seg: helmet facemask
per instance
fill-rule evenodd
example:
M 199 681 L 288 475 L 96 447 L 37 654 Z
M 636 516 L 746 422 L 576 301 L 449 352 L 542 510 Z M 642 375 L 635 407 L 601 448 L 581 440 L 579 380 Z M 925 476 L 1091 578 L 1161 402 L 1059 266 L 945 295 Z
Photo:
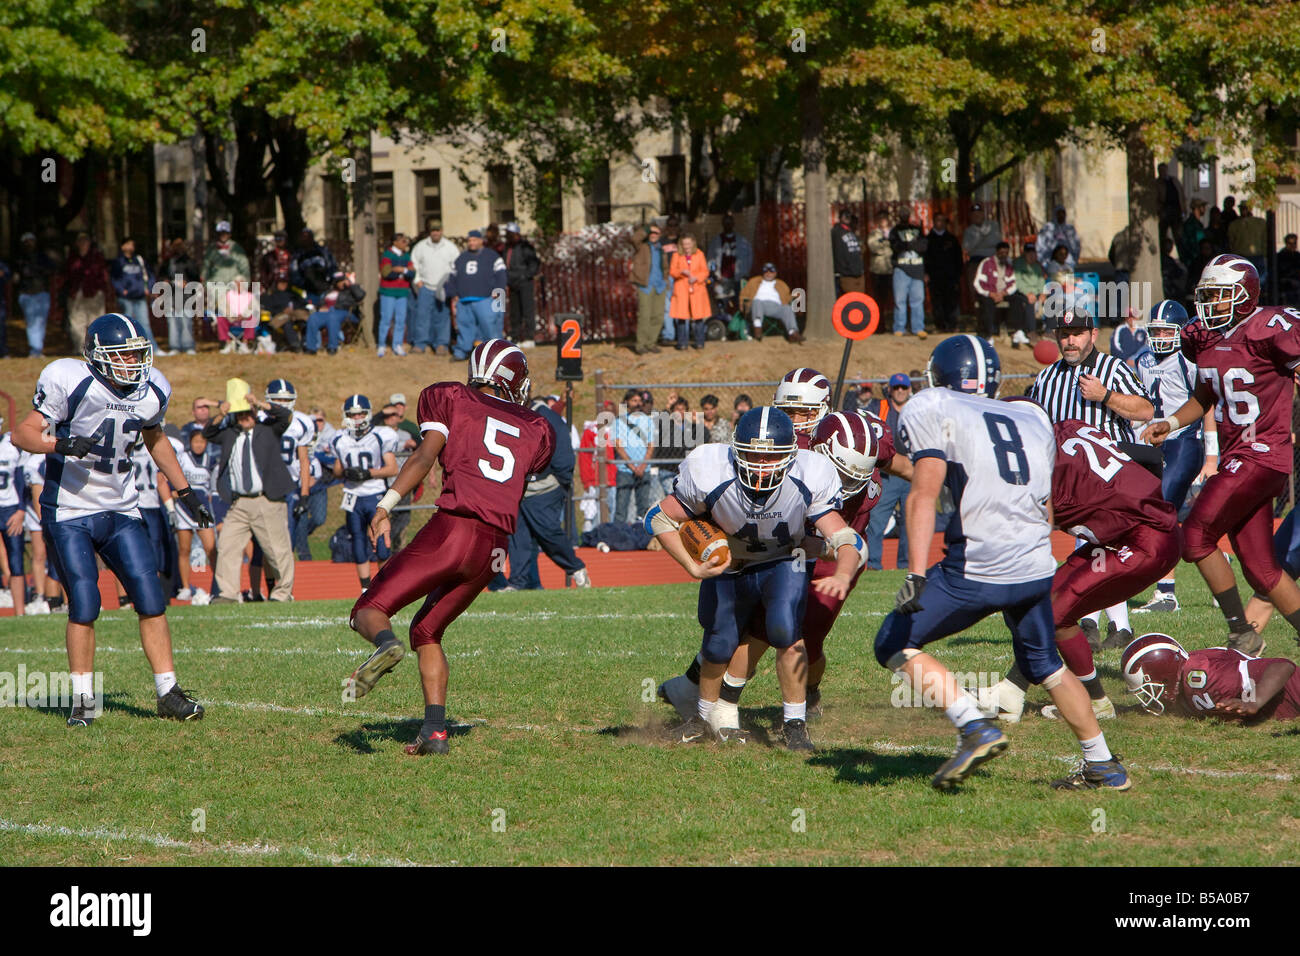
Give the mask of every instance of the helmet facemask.
M 1214 330 L 1226 327 L 1233 323 L 1238 303 L 1247 301 L 1248 295 L 1245 289 L 1236 284 L 1205 284 L 1196 286 L 1194 294 L 1196 314 L 1207 329 Z
M 1153 320 L 1148 323 L 1148 346 L 1155 355 L 1166 355 L 1175 353 L 1179 350 L 1181 343 L 1181 329 L 1172 323 Z M 1156 335 L 1157 331 L 1171 330 L 1172 334 L 1166 335 Z
M 1163 699 L 1166 687 L 1164 683 L 1154 681 L 1139 667 L 1136 673 L 1125 673 L 1124 678 L 1127 689 L 1138 699 L 1139 703 L 1146 712 L 1157 715 L 1162 715 L 1165 711 L 1165 704 Z
M 142 336 L 135 336 L 118 345 L 94 345 L 90 359 L 95 368 L 117 386 L 128 389 L 135 389 L 147 382 L 152 368 L 153 352 L 152 346 L 148 339 Z M 130 361 L 133 356 L 136 360 Z
M 733 443 L 737 473 L 741 484 L 749 491 L 765 495 L 780 486 L 796 457 L 797 446 L 780 446 L 769 440 L 763 439 L 750 443 Z

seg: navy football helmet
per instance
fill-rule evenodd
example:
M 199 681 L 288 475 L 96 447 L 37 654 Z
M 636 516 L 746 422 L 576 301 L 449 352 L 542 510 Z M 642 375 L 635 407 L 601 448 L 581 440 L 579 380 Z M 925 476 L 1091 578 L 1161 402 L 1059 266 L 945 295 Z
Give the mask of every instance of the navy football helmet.
M 798 448 L 794 425 L 787 413 L 773 406 L 760 406 L 750 410 L 741 417 L 732 436 L 732 442 L 738 477 L 744 487 L 753 492 L 768 493 L 779 486 L 794 463 Z
M 947 388 L 965 393 L 996 397 L 1001 378 L 1000 361 L 994 347 L 985 339 L 974 334 L 953 335 L 935 347 L 927 364 L 926 375 L 930 386 Z
M 133 390 L 148 382 L 153 360 L 153 347 L 149 338 L 133 319 L 121 313 L 107 313 L 93 320 L 86 330 L 83 345 L 83 355 L 100 376 L 119 389 Z
M 268 402 L 286 407 L 293 411 L 296 401 L 297 393 L 293 385 L 287 380 L 280 378 L 272 381 L 267 385 L 265 398 Z
M 1181 342 L 1181 330 L 1189 323 L 1189 316 L 1184 306 L 1175 300 L 1166 299 L 1153 306 L 1150 311 L 1147 325 L 1148 333 L 1148 346 L 1156 355 L 1167 355 L 1179 350 Z M 1172 334 L 1156 335 L 1157 330 L 1165 331 L 1172 330 Z
M 355 438 L 361 438 L 371 430 L 372 424 L 372 406 L 366 395 L 354 394 L 343 403 L 344 428 L 350 432 Z

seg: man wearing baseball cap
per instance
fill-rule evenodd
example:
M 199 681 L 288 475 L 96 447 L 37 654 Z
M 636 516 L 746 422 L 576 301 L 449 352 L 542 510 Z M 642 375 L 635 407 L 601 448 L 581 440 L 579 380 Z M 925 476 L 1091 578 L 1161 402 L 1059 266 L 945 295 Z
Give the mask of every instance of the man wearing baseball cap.
M 420 431 L 416 424 L 406 419 L 407 403 L 406 396 L 401 392 L 391 394 L 389 404 L 395 407 L 400 418 L 394 427 L 401 431 L 417 445 L 420 440 Z
M 897 509 L 896 527 L 898 534 L 897 568 L 904 569 L 908 568 L 908 548 L 906 530 L 906 504 L 910 487 L 910 481 L 882 472 L 880 500 L 872 510 L 867 529 L 868 558 L 867 567 L 871 570 L 882 570 L 884 534 L 891 518 Z M 907 373 L 896 373 L 890 377 L 885 397 L 867 402 L 867 411 L 883 421 L 896 437 L 899 433 L 899 415 L 903 407 L 912 396 L 912 379 Z
M 504 336 L 505 291 L 507 286 L 507 265 L 495 250 L 486 245 L 482 231 L 470 230 L 467 239 L 468 248 L 457 258 L 445 290 L 457 325 L 457 337 L 452 356 L 457 361 L 467 360 L 476 343 Z
M 764 319 L 770 317 L 779 319 L 785 327 L 787 340 L 791 342 L 802 343 L 803 338 L 798 329 L 796 317 L 791 305 L 792 299 L 791 292 L 787 284 L 778 278 L 775 263 L 767 262 L 763 266 L 761 275 L 750 278 L 740 293 L 740 307 L 743 313 L 749 313 L 754 340 L 761 340 Z

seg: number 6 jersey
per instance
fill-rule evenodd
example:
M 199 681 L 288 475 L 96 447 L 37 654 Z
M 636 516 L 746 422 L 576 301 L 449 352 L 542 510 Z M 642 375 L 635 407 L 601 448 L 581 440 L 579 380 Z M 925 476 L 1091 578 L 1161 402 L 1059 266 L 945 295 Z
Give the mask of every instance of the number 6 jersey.
M 96 444 L 83 459 L 51 453 L 47 456 L 45 482 L 41 497 L 44 520 L 55 521 L 107 512 L 119 512 L 138 518 L 138 493 L 133 479 L 132 452 L 142 430 L 162 425 L 171 393 L 170 385 L 158 369 L 152 368 L 147 382 L 125 396 L 105 383 L 84 361 L 63 357 L 46 366 L 38 381 L 33 404 L 52 427 L 56 437 L 92 437 Z
M 555 450 L 555 434 L 548 421 L 534 411 L 461 383 L 442 382 L 424 388 L 417 402 L 417 416 L 422 436 L 429 431 L 439 431 L 447 440 L 438 458 L 444 470 L 442 492 L 436 502 L 440 511 L 475 518 L 508 534 L 513 534 L 528 474 L 545 470 Z

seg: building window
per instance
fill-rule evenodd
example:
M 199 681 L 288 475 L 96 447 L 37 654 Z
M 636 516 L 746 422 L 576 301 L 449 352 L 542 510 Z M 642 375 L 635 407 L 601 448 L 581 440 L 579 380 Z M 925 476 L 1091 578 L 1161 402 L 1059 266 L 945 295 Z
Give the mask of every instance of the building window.
M 373 173 L 373 180 L 377 235 L 380 242 L 386 244 L 390 242 L 395 230 L 394 188 L 392 172 L 377 173 Z
M 593 225 L 610 222 L 612 218 L 610 171 L 608 161 L 598 165 L 592 175 L 585 198 L 587 225 Z
M 661 200 L 661 214 L 685 216 L 687 210 L 686 197 L 686 164 L 684 155 L 677 154 L 658 157 L 658 183 Z
M 169 241 L 174 238 L 186 238 L 188 234 L 188 223 L 186 193 L 186 183 L 159 183 L 159 201 L 161 216 L 161 225 L 164 241 Z
M 490 222 L 498 223 L 513 221 L 515 217 L 515 198 L 512 168 L 505 165 L 489 166 L 489 208 Z
M 441 224 L 442 216 L 440 169 L 417 171 L 418 228 L 426 231 L 429 220 L 434 220 Z
M 349 212 L 348 192 L 333 176 L 323 179 L 324 195 L 325 233 L 326 239 L 343 242 L 351 241 L 351 220 Z M 295 242 L 298 237 L 291 237 Z

